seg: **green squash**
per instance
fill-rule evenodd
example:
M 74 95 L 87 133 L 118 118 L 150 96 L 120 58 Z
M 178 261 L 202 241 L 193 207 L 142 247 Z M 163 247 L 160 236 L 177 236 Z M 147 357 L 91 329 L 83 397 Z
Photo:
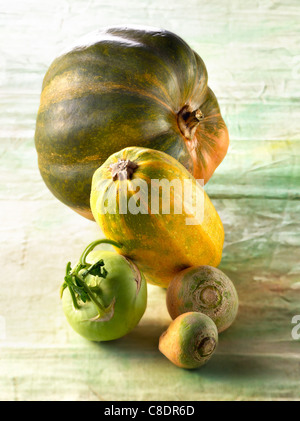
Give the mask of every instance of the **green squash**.
M 221 115 L 216 97 L 207 85 L 207 72 L 203 60 L 180 37 L 168 31 L 154 28 L 134 27 L 115 27 L 101 30 L 90 35 L 76 46 L 63 53 L 53 61 L 44 78 L 36 124 L 35 141 L 40 172 L 47 186 L 58 199 L 85 217 L 93 219 L 89 203 L 92 176 L 95 170 L 112 154 L 128 146 L 139 146 L 163 151 L 177 159 L 196 178 L 207 182 L 226 154 L 229 141 L 227 129 Z

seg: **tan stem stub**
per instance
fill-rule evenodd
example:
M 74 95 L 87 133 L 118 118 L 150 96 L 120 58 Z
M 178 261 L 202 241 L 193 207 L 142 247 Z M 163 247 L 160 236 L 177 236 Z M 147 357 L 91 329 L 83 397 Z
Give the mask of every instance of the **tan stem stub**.
M 208 337 L 206 337 L 202 339 L 197 348 L 197 351 L 200 356 L 203 357 L 211 355 L 214 350 L 215 350 L 216 346 L 216 342 L 214 338 Z
M 138 167 L 138 165 L 134 162 L 129 160 L 117 159 L 119 160 L 115 163 L 110 165 L 110 169 L 112 174 L 112 177 L 114 181 L 118 179 L 121 180 L 131 179 L 133 174 Z
M 178 125 L 182 133 L 185 137 L 186 138 L 190 140 L 194 137 L 197 127 L 200 123 L 201 120 L 203 120 L 204 116 L 201 110 L 199 109 L 193 110 L 188 106 L 184 106 L 178 114 Z
M 222 296 L 217 288 L 213 286 L 206 286 L 201 290 L 200 297 L 199 296 L 201 304 L 209 308 L 216 308 L 222 301 Z

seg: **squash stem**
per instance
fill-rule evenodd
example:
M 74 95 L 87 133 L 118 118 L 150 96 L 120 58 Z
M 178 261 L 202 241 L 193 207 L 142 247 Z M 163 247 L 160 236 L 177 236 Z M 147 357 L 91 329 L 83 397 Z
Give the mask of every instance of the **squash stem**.
M 110 169 L 112 174 L 112 177 L 114 181 L 118 179 L 121 180 L 131 179 L 135 171 L 138 167 L 138 166 L 135 162 L 128 160 L 120 159 L 115 163 L 110 165 Z
M 199 125 L 201 120 L 203 120 L 204 116 L 200 108 L 193 111 L 189 106 L 184 106 L 178 114 L 178 125 L 182 133 L 186 138 L 190 140 L 194 137 L 197 126 Z

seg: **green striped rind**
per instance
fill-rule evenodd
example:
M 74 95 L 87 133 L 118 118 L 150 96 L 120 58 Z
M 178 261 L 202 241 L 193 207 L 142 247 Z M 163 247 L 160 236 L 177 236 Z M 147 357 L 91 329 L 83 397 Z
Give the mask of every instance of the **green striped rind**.
M 203 62 L 181 38 L 169 32 L 156 29 L 126 28 L 111 28 L 91 34 L 89 39 L 54 60 L 44 78 L 40 106 L 37 118 L 35 140 L 41 174 L 49 189 L 63 202 L 77 211 L 90 213 L 89 200 L 91 180 L 94 172 L 111 154 L 129 146 L 141 146 L 164 151 L 176 158 L 192 173 L 209 164 L 209 160 L 215 160 L 218 138 L 227 131 L 219 111 L 217 101 L 207 86 L 207 73 Z M 188 103 L 194 108 L 203 106 L 205 118 L 200 124 L 197 136 L 199 144 L 197 148 L 186 142 L 177 125 L 177 114 Z M 196 151 L 196 156 L 190 157 L 191 148 Z
M 181 319 L 178 335 L 179 337 L 179 347 L 181 351 L 178 357 L 178 360 L 181 365 L 186 368 L 197 368 L 207 363 L 207 362 L 212 356 L 218 344 L 218 332 L 215 324 L 209 317 L 204 314 L 195 312 L 191 312 Z M 211 347 L 211 352 L 206 353 L 203 346 L 200 346 L 207 340 L 216 345 Z
M 175 159 L 169 155 L 162 152 L 143 148 L 131 147 L 123 150 L 111 156 L 95 173 L 92 180 L 91 205 L 93 215 L 106 237 L 123 245 L 122 249 L 118 251 L 134 260 L 145 275 L 148 282 L 161 286 L 167 286 L 176 273 L 187 267 L 204 264 L 217 266 L 221 259 L 224 236 L 222 223 L 216 211 L 209 198 L 190 173 Z M 187 225 L 187 219 L 193 215 L 183 204 L 181 213 L 175 215 L 173 206 L 180 198 L 171 196 L 170 214 L 163 214 L 161 209 L 154 215 L 151 203 L 151 182 L 153 180 L 178 180 L 183 188 L 185 179 L 190 180 L 195 193 L 197 188 L 198 195 L 204 195 L 204 208 L 195 225 Z M 131 180 L 126 180 L 121 183 L 113 180 L 109 166 L 119 159 L 130 160 L 138 165 Z M 143 202 L 145 213 L 140 212 L 135 214 L 129 211 L 129 204 L 137 193 L 140 178 L 145 181 L 148 194 Z M 113 199 L 115 191 L 120 192 L 120 187 L 125 185 L 129 190 L 124 209 L 122 214 L 120 203 L 120 194 L 117 195 L 117 206 L 114 200 L 107 201 L 108 197 Z M 160 203 L 163 203 L 162 192 L 160 190 Z M 106 208 L 102 208 L 104 203 Z

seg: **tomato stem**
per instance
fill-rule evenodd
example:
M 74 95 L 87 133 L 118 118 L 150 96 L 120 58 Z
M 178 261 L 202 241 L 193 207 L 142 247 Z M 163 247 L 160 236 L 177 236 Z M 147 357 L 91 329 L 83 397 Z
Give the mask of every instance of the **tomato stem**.
M 74 292 L 72 288 L 68 287 L 70 288 L 68 288 L 71 295 L 72 301 L 75 309 L 78 310 L 79 310 L 80 307 L 79 306 Z
M 79 264 L 83 265 L 87 265 L 86 260 L 86 259 L 88 255 L 97 245 L 102 244 L 110 244 L 121 249 L 122 245 L 112 240 L 106 239 L 99 239 L 101 240 L 96 240 L 91 243 L 86 247 L 81 256 L 79 260 Z
M 87 294 L 89 298 L 96 306 L 98 310 L 99 314 L 103 313 L 106 311 L 106 307 L 105 306 L 102 302 L 95 298 L 95 297 L 93 293 L 89 287 L 86 282 L 83 281 L 79 275 L 75 274 L 74 276 L 75 276 L 78 283 L 83 287 Z
M 100 317 L 111 310 L 111 303 L 107 308 L 99 296 L 96 298 L 94 294 L 85 281 L 84 278 L 94 268 L 97 263 L 100 263 L 100 266 L 103 266 L 103 260 L 100 261 L 92 265 L 86 262 L 86 259 L 89 253 L 98 245 L 106 243 L 106 244 L 110 244 L 121 249 L 122 245 L 112 240 L 106 239 L 99 239 L 101 240 L 96 240 L 89 244 L 84 250 L 77 264 L 73 270 L 71 268 L 71 264 L 69 261 L 66 267 L 66 274 L 65 281 L 61 289 L 61 296 L 66 286 L 68 286 L 71 296 L 73 304 L 75 309 L 80 309 L 77 298 L 75 292 L 79 293 L 81 299 L 85 302 L 87 298 L 92 301 L 96 306 Z M 102 276 L 106 278 L 107 271 L 103 268 Z M 79 273 L 81 269 L 86 269 L 85 275 Z

